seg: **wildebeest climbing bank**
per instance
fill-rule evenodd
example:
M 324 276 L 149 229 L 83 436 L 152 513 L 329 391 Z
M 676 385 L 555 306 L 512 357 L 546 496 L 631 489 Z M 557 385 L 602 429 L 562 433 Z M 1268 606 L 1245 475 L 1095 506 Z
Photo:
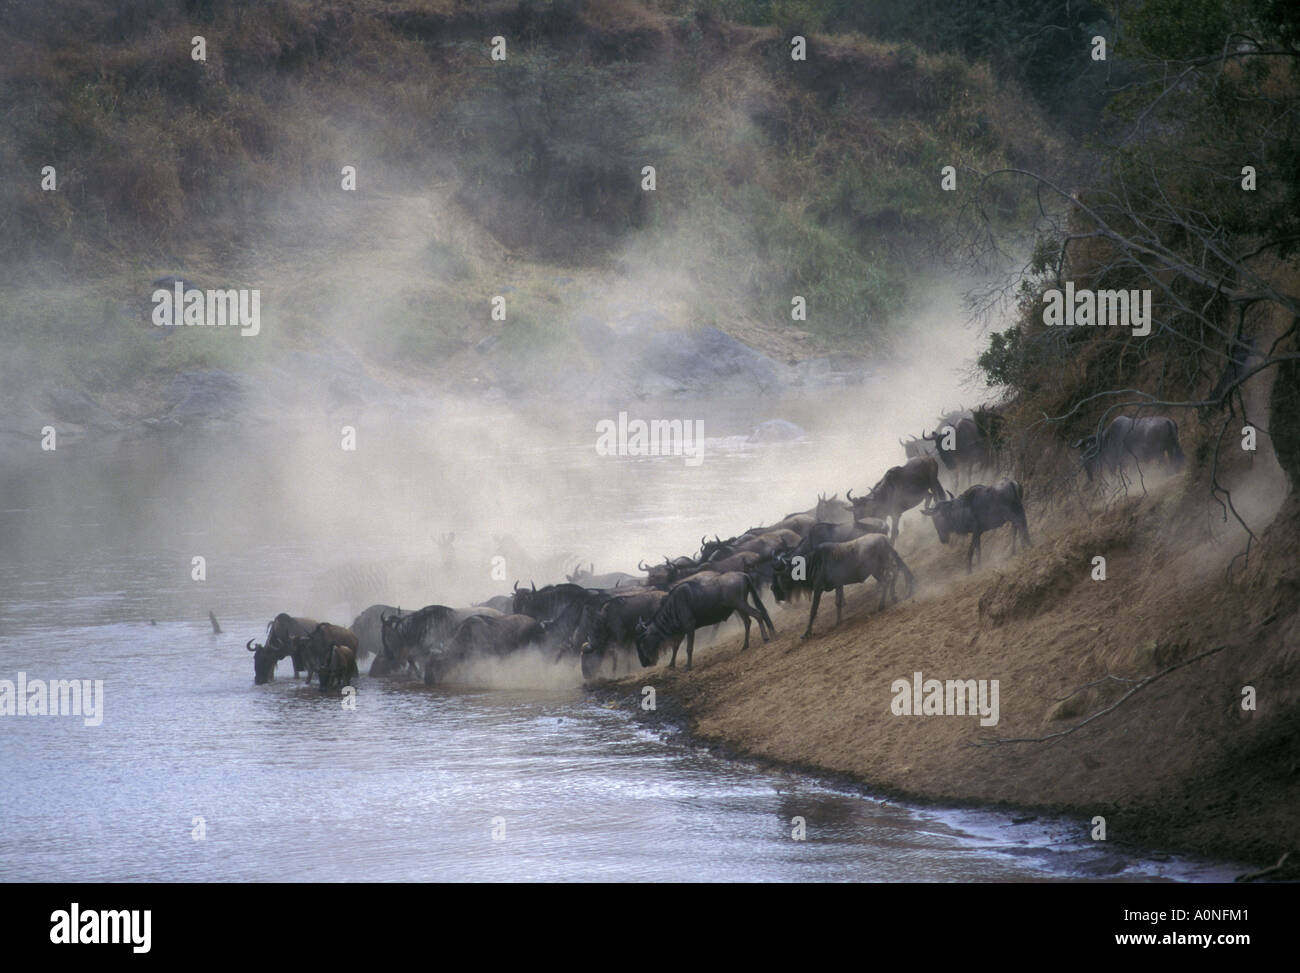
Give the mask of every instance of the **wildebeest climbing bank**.
M 1018 881 L 1296 879 L 1300 849 L 1295 779 L 1300 709 L 1300 176 L 1300 20 L 1290 6 L 1261 0 L 1079 5 L 862 4 L 717 0 L 131 2 L 0 4 L 0 647 L 2 878 L 32 881 Z M 56 708 L 32 687 L 95 685 L 95 720 L 17 719 Z

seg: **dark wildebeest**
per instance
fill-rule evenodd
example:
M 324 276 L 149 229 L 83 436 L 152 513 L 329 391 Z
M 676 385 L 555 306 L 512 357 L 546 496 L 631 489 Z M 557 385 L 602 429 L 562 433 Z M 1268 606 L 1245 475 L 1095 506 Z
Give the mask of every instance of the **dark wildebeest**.
M 1014 554 L 1017 537 L 1022 537 L 1026 548 L 1031 546 L 1023 504 L 1023 492 L 1019 482 L 1003 478 L 995 486 L 973 485 L 956 498 L 939 503 L 932 508 L 922 510 L 923 514 L 932 518 L 940 541 L 946 545 L 951 534 L 972 534 L 972 540 L 968 553 L 967 573 L 972 571 L 971 562 L 974 555 L 981 552 L 980 539 L 983 532 L 996 529 L 1008 523 L 1014 526 L 1012 549 Z
M 850 498 L 854 519 L 878 518 L 891 520 L 890 539 L 892 543 L 897 539 L 901 514 L 920 503 L 927 495 L 938 501 L 945 499 L 945 494 L 938 478 L 938 462 L 932 457 L 919 457 L 908 461 L 903 465 L 890 468 L 882 478 L 864 497 Z
M 308 663 L 308 680 L 314 672 L 320 672 L 330 657 L 332 647 L 338 645 L 349 648 L 353 654 L 353 666 L 358 646 L 357 635 L 347 628 L 322 621 L 307 636 L 295 636 L 292 641 L 295 648 Z
M 351 684 L 358 674 L 355 651 L 345 645 L 333 644 L 322 663 L 320 670 L 320 690 L 324 692 L 333 689 L 340 689 Z
M 499 614 L 490 608 L 477 608 L 466 612 L 441 605 L 430 605 L 402 617 L 386 616 L 381 619 L 383 650 L 394 672 L 405 668 L 417 676 L 432 653 L 442 650 L 444 644 L 466 619 L 474 615 L 494 616 Z
M 1179 444 L 1176 422 L 1168 417 L 1156 416 L 1133 418 L 1118 415 L 1104 430 L 1100 444 L 1095 434 L 1076 441 L 1072 447 L 1083 451 L 1085 469 L 1090 483 L 1099 469 L 1102 475 L 1121 473 L 1130 465 L 1136 466 L 1139 472 L 1143 463 L 1157 461 L 1174 472 L 1181 470 L 1185 458 Z
M 802 538 L 799 533 L 788 529 L 780 529 L 756 535 L 743 535 L 726 542 L 717 541 L 705 543 L 701 550 L 701 564 L 722 559 L 738 553 L 752 552 L 767 556 L 791 550 L 800 544 Z
M 540 621 L 546 621 L 549 639 L 559 645 L 556 662 L 569 650 L 573 649 L 572 637 L 586 607 L 590 605 L 597 605 L 609 596 L 605 591 L 570 583 L 546 586 L 541 589 L 516 587 L 512 607 L 512 614 L 529 616 Z
M 477 657 L 490 656 L 500 658 L 518 650 L 531 646 L 541 646 L 546 638 L 547 624 L 526 615 L 512 614 L 503 616 L 473 615 L 465 619 L 447 641 L 443 649 L 430 654 L 424 668 L 424 683 L 428 686 L 436 685 L 456 666 Z
M 993 456 L 990 443 L 973 417 L 963 416 L 954 422 L 950 420 L 932 433 L 923 433 L 922 438 L 933 443 L 936 448 L 938 457 L 948 471 L 955 474 L 955 485 L 959 486 L 962 470 L 967 472 L 968 481 L 976 467 L 992 468 Z
M 250 639 L 245 648 L 254 653 L 255 683 L 260 685 L 272 680 L 277 662 L 287 657 L 292 657 L 295 680 L 300 671 L 309 670 L 306 662 L 293 646 L 293 637 L 310 634 L 318 623 L 315 619 L 290 616 L 282 612 L 268 624 L 265 645 L 256 645 Z
M 668 593 L 654 588 L 612 595 L 598 606 L 588 606 L 574 636 L 579 645 L 583 678 L 589 681 L 595 678 L 608 656 L 614 660 L 614 673 L 618 671 L 618 650 L 632 650 L 635 646 L 638 621 L 652 617 Z
M 694 635 L 697 629 L 719 624 L 735 613 L 741 614 L 745 629 L 745 640 L 741 650 L 748 648 L 751 618 L 758 619 L 761 637 L 766 642 L 775 629 L 760 599 L 756 583 L 747 575 L 738 571 L 688 580 L 674 587 L 648 622 L 638 623 L 635 643 L 641 665 L 649 667 L 657 662 L 660 649 L 665 640 L 674 643 L 669 668 L 675 668 L 675 660 L 682 636 L 687 640 L 687 670 L 692 666 Z M 752 597 L 753 607 L 747 602 Z
M 868 534 L 850 541 L 821 544 L 813 551 L 809 564 L 809 580 L 813 596 L 808 625 L 801 638 L 810 638 L 822 593 L 834 588 L 836 592 L 837 627 L 842 619 L 845 585 L 865 582 L 870 577 L 876 578 L 881 592 L 881 598 L 878 610 L 884 610 L 887 596 L 897 603 L 896 584 L 897 575 L 900 570 L 906 579 L 906 597 L 910 597 L 914 587 L 914 576 L 886 538 L 878 534 Z

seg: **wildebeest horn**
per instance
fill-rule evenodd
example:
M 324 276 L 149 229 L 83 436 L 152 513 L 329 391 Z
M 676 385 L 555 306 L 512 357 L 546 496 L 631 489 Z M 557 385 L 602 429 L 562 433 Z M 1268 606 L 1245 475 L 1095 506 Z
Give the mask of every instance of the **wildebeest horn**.
M 649 567 L 645 563 L 643 559 L 638 563 L 638 570 L 643 571 L 649 571 Z
M 516 592 L 518 591 L 519 583 L 517 579 L 514 583 L 512 591 Z
M 949 501 L 954 500 L 954 495 L 949 491 L 945 489 L 945 492 Z
M 256 650 L 253 646 L 253 639 L 249 639 L 246 645 L 247 650 L 251 652 L 256 652 Z
M 849 502 L 853 502 L 851 487 L 846 492 L 846 498 Z
M 535 582 L 531 579 L 530 578 L 530 583 L 532 591 L 533 592 L 535 593 L 537 589 L 536 590 Z

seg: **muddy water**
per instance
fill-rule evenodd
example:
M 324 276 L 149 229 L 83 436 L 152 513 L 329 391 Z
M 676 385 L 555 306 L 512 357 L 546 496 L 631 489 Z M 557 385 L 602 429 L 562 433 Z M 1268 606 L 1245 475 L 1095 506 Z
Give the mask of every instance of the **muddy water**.
M 576 671 L 507 673 L 491 690 L 432 691 L 361 678 L 354 711 L 287 676 L 255 688 L 245 643 L 278 610 L 325 612 L 306 581 L 326 562 L 319 536 L 350 538 L 349 557 L 374 561 L 393 549 L 417 553 L 447 515 L 426 469 L 402 470 L 375 461 L 365 484 L 379 513 L 286 499 L 283 476 L 269 476 L 276 450 L 223 449 L 218 440 L 203 456 L 155 444 L 75 457 L 3 481 L 0 511 L 0 678 L 103 680 L 103 724 L 89 727 L 78 717 L 0 716 L 0 878 L 10 880 L 752 880 L 1041 880 L 1087 878 L 1224 880 L 1234 872 L 1224 865 L 1135 859 L 1088 840 L 1082 823 L 1038 820 L 1016 825 L 1000 814 L 903 808 L 714 756 L 640 730 L 630 713 L 602 707 L 582 692 Z M 510 513 L 480 523 L 479 535 L 550 517 L 548 529 L 517 530 L 538 556 L 581 550 L 605 569 L 624 567 L 623 552 L 688 549 L 704 530 L 780 513 L 829 470 L 845 477 L 820 484 L 826 490 L 864 482 L 863 463 L 839 460 L 855 448 L 855 430 L 817 433 L 807 442 L 761 450 L 742 441 L 746 422 L 769 417 L 744 408 L 727 419 L 708 442 L 707 478 L 678 462 L 622 457 L 593 473 L 591 434 L 575 431 L 519 447 L 487 477 L 499 446 L 458 445 L 462 476 Z M 462 532 L 460 565 L 446 568 L 446 582 L 489 595 L 495 588 L 471 535 Z M 473 494 L 446 488 L 445 506 L 472 506 Z M 193 581 L 191 557 L 206 555 L 206 581 Z M 215 608 L 226 633 L 213 635 L 205 618 Z M 805 819 L 806 841 L 792 840 L 794 818 Z

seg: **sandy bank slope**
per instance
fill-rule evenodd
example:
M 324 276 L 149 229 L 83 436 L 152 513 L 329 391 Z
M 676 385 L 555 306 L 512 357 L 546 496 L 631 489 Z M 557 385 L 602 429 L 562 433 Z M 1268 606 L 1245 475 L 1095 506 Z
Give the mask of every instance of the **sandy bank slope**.
M 905 530 L 898 547 L 921 581 L 915 599 L 878 613 L 875 582 L 849 589 L 844 624 L 834 630 L 834 594 L 823 600 L 812 640 L 799 639 L 807 620 L 807 603 L 776 615 L 777 638 L 741 653 L 733 621 L 715 646 L 697 654 L 695 671 L 643 670 L 620 684 L 630 690 L 656 685 L 660 717 L 681 720 L 696 737 L 739 754 L 854 777 L 878 794 L 954 803 L 999 803 L 1106 817 L 1107 839 L 1269 864 L 1300 845 L 1300 620 L 1296 612 L 1300 559 L 1278 530 L 1265 535 L 1237 584 L 1225 585 L 1224 566 L 1235 549 L 1199 498 L 1184 496 L 1177 481 L 1157 493 L 1120 502 L 1094 520 L 1051 536 L 1039 528 L 1034 549 L 1011 558 L 1007 537 L 985 542 L 984 570 L 964 577 L 964 545 L 942 548 L 923 522 Z M 928 678 L 999 680 L 999 723 L 985 728 L 972 716 L 895 716 L 891 684 L 918 671 Z M 1040 738 L 1070 730 L 1120 700 L 1139 680 L 1172 669 L 1109 712 L 1049 742 L 988 744 L 1012 738 Z M 1107 557 L 1107 581 L 1091 580 L 1091 560 L 1097 553 Z M 1242 709 L 1245 686 L 1255 689 L 1257 710 Z M 1296 516 L 1294 500 L 1282 518 Z

